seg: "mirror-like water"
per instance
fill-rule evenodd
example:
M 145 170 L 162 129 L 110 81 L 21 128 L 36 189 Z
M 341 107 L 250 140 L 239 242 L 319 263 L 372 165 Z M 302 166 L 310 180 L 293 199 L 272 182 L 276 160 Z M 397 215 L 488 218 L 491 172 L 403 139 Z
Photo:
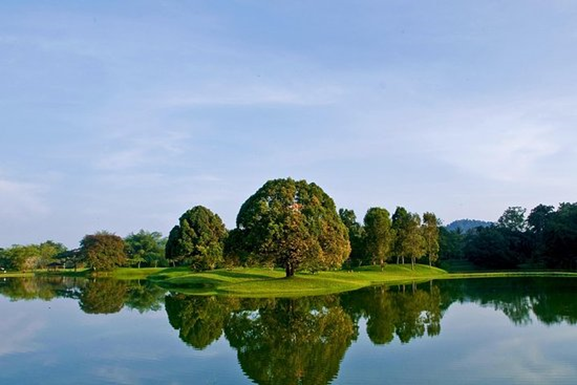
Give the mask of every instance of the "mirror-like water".
M 376 287 L 338 295 L 292 299 L 245 299 L 222 297 L 193 297 L 167 292 L 145 282 L 105 280 L 59 278 L 7 279 L 0 281 L 0 383 L 86 384 L 91 383 L 141 384 L 171 383 L 218 384 L 404 384 L 514 384 L 573 383 L 577 375 L 577 280 L 564 278 L 480 279 L 433 282 L 419 285 Z

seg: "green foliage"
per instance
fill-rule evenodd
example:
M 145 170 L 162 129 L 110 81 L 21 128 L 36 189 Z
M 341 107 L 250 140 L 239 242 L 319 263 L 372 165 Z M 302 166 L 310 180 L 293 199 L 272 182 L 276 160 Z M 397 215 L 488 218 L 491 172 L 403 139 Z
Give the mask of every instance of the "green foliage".
M 397 264 L 398 262 L 399 256 L 404 264 L 404 258 L 410 258 L 413 269 L 417 259 L 419 259 L 424 253 L 424 240 L 420 228 L 420 218 L 418 214 L 414 213 L 410 213 L 402 207 L 397 207 L 392 219 L 393 220 L 392 225 L 396 235 L 394 247 L 394 253 L 397 257 Z
M 498 219 L 497 226 L 503 228 L 513 231 L 521 232 L 526 229 L 527 223 L 525 217 L 526 209 L 519 206 L 514 206 L 506 209 L 500 218 Z
M 208 209 L 202 206 L 196 206 L 185 212 L 179 219 L 179 225 L 175 226 L 170 232 L 166 246 L 166 258 L 175 265 L 179 264 L 189 264 L 193 270 L 202 270 L 213 269 L 223 263 L 223 257 L 224 241 L 227 235 L 227 231 L 220 217 Z
M 128 290 L 128 285 L 126 282 L 113 279 L 101 279 L 88 280 L 86 287 L 82 290 L 79 301 L 80 307 L 86 314 L 110 314 L 119 312 L 124 306 L 125 300 Z
M 246 251 L 256 256 L 261 264 L 274 263 L 285 268 L 287 276 L 291 276 L 300 267 L 314 270 L 339 268 L 351 252 L 347 230 L 338 215 L 333 201 L 318 185 L 288 178 L 268 181 L 242 205 L 237 218 L 237 226 L 245 240 Z M 284 248 L 279 247 L 278 242 L 283 242 Z
M 80 253 L 90 268 L 96 271 L 110 271 L 117 267 L 126 265 L 127 260 L 125 250 L 125 244 L 122 238 L 114 234 L 109 233 L 105 231 L 101 231 L 94 234 L 85 236 L 80 243 Z
M 49 240 L 40 244 L 20 245 L 14 245 L 7 249 L 0 249 L 0 267 L 10 270 L 27 271 L 31 271 L 35 269 L 42 269 L 47 267 L 50 263 L 54 261 L 56 256 L 67 250 L 64 245 Z
M 150 267 L 166 266 L 166 260 L 164 255 L 165 247 L 165 242 L 160 232 L 150 232 L 141 229 L 138 233 L 130 233 L 125 239 L 126 249 L 129 261 L 132 266 L 137 265 L 138 269 L 143 262 Z
M 222 334 L 223 330 L 232 310 L 230 304 L 231 300 L 214 297 L 200 297 L 188 296 L 181 294 L 171 294 L 166 296 L 165 301 L 165 307 L 170 325 L 175 329 L 179 331 L 179 337 L 187 344 L 198 350 L 203 350 L 219 338 Z
M 440 247 L 439 244 L 439 222 L 435 214 L 427 212 L 423 214 L 423 220 L 422 233 L 424 241 L 424 249 L 425 255 L 428 259 L 430 266 L 438 260 Z
M 392 224 L 389 212 L 383 208 L 373 207 L 368 210 L 364 218 L 365 250 L 372 264 L 379 263 L 382 269 L 386 263 L 391 256 L 395 238 L 395 233 L 392 228 Z
M 351 264 L 355 266 L 360 266 L 364 263 L 370 263 L 370 260 L 367 260 L 364 245 L 364 228 L 357 222 L 356 213 L 352 210 L 340 208 L 339 211 L 339 216 L 348 231 L 349 239 L 351 247 L 351 251 L 349 256 Z
M 542 248 L 546 262 L 549 267 L 559 267 L 569 269 L 577 269 L 577 203 L 561 203 L 557 211 L 549 214 L 543 227 Z
M 459 230 L 455 231 L 451 231 L 444 227 L 439 227 L 439 255 L 442 260 L 461 260 L 465 258 L 464 250 L 465 238 L 465 234 Z
M 357 335 L 357 330 L 351 318 L 339 304 L 336 297 L 263 300 L 257 302 L 255 311 L 234 311 L 225 327 L 225 334 L 231 346 L 237 350 L 238 360 L 244 373 L 255 383 L 275 385 L 304 384 L 326 384 L 336 377 L 345 352 Z

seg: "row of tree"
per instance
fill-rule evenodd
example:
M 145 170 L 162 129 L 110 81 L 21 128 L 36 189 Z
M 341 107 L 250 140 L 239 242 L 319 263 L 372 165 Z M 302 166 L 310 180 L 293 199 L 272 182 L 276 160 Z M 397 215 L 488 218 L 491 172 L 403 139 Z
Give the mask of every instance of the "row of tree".
M 398 207 L 392 217 L 385 208 L 369 208 L 362 225 L 356 222 L 354 211 L 342 209 L 338 213 L 333 200 L 316 184 L 287 178 L 268 181 L 241 206 L 234 230 L 228 231 L 219 216 L 203 206 L 196 206 L 184 213 L 165 240 L 160 233 L 141 231 L 123 238 L 105 231 L 87 235 L 81 240 L 79 249 L 67 250 L 63 246 L 50 241 L 40 245 L 16 246 L 6 250 L 0 250 L 0 266 L 17 270 L 29 270 L 61 265 L 74 267 L 87 266 L 95 270 L 107 271 L 119 266 L 175 266 L 186 265 L 195 270 L 204 270 L 237 265 L 282 266 L 290 278 L 299 268 L 314 271 L 340 268 L 347 259 L 353 265 L 380 264 L 381 268 L 395 256 L 397 264 L 409 259 L 413 267 L 421 257 L 426 256 L 430 265 L 438 258 L 438 221 L 433 213 L 424 213 L 422 223 L 419 215 Z
M 358 266 L 365 264 L 379 264 L 383 269 L 387 262 L 396 256 L 396 263 L 405 263 L 405 258 L 410 259 L 413 267 L 417 260 L 425 256 L 430 266 L 437 261 L 439 253 L 439 222 L 434 213 L 424 213 L 422 223 L 419 214 L 408 212 L 404 207 L 397 207 L 392 217 L 385 208 L 373 207 L 368 210 L 364 217 L 363 224 L 358 223 L 354 211 L 346 209 L 340 209 L 339 214 L 343 222 L 348 229 L 352 249 L 350 262 Z
M 110 270 L 118 266 L 128 266 L 141 267 L 142 265 L 151 267 L 168 266 L 168 261 L 165 257 L 165 250 L 167 239 L 162 237 L 162 233 L 140 230 L 139 232 L 130 234 L 124 238 L 106 231 L 99 232 L 87 235 L 80 241 L 80 248 L 69 250 L 62 244 L 50 240 L 40 244 L 22 245 L 15 245 L 6 249 L 0 249 L 0 267 L 7 270 L 29 271 L 37 269 L 46 269 L 64 267 L 88 267 L 94 270 Z
M 197 269 L 210 269 L 220 266 L 243 265 L 282 266 L 289 278 L 298 268 L 312 271 L 340 268 L 346 260 L 351 260 L 351 265 L 380 264 L 381 268 L 395 255 L 397 263 L 403 263 L 409 258 L 413 267 L 421 257 L 426 256 L 430 265 L 438 259 L 438 220 L 433 213 L 424 213 L 423 224 L 419 215 L 399 207 L 391 217 L 385 208 L 370 208 L 365 216 L 363 225 L 357 223 L 354 210 L 341 209 L 338 213 L 332 199 L 317 184 L 289 179 L 270 180 L 241 206 L 236 223 L 236 228 L 228 232 L 218 216 L 205 207 L 197 206 L 184 213 L 170 233 L 166 247 L 166 257 L 175 265 L 185 264 Z
M 507 208 L 496 224 L 484 227 L 478 227 L 467 232 L 451 231 L 441 229 L 440 240 L 441 250 L 440 254 L 442 259 L 466 259 L 481 267 L 495 269 L 523 267 L 577 269 L 577 203 L 561 203 L 557 208 L 546 205 L 538 205 L 526 216 L 526 209 L 518 206 Z

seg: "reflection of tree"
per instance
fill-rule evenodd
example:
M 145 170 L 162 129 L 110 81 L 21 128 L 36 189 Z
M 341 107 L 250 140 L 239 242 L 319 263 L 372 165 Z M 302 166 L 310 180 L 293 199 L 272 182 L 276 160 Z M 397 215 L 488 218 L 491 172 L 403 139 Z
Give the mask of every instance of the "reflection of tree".
M 232 347 L 237 349 L 239 362 L 246 375 L 258 384 L 327 384 L 338 374 L 340 362 L 351 342 L 356 336 L 356 328 L 351 318 L 338 304 L 337 297 L 318 298 L 286 299 L 264 301 L 256 310 L 247 310 L 235 312 L 226 326 L 225 333 Z
M 188 296 L 180 294 L 171 294 L 165 297 L 165 306 L 168 316 L 170 324 L 179 331 L 180 338 L 185 342 L 196 349 L 202 350 L 218 339 L 222 334 L 225 323 L 229 317 L 234 300 L 216 297 L 204 297 Z
M 474 279 L 451 281 L 441 281 L 437 283 L 441 290 L 444 304 L 448 307 L 452 303 L 456 301 L 463 302 L 474 302 L 486 307 L 490 306 L 497 310 L 503 312 L 515 325 L 523 325 L 531 322 L 531 309 L 532 311 L 531 299 L 545 288 L 536 280 L 532 278 L 491 278 L 489 279 Z
M 423 335 L 434 336 L 440 333 L 441 310 L 440 305 L 440 291 L 437 286 L 419 287 L 413 285 L 408 287 L 402 286 L 397 289 L 385 287 L 385 286 L 370 288 L 354 293 L 343 294 L 343 303 L 349 313 L 356 319 L 362 316 L 367 319 L 367 333 L 372 342 L 376 344 L 386 344 L 391 342 L 396 334 L 402 343 L 406 343 L 416 337 L 422 337 Z
M 20 278 L 8 278 L 0 281 L 0 294 L 16 301 L 21 300 L 33 300 L 37 299 L 49 301 L 55 298 L 69 298 L 79 300 L 81 309 L 88 313 L 116 313 L 125 305 L 142 313 L 151 310 L 159 310 L 164 299 L 165 290 L 158 287 L 147 281 L 120 281 L 112 279 L 102 279 L 88 280 L 84 278 L 62 276 L 58 275 L 49 275 L 45 276 Z
M 130 281 L 128 287 L 128 291 L 125 304 L 128 308 L 134 309 L 142 313 L 149 311 L 157 311 L 161 309 L 161 304 L 164 300 L 165 290 L 155 285 L 149 281 L 143 280 L 144 281 L 137 280 L 135 281 Z
M 86 287 L 82 290 L 79 303 L 81 308 L 85 313 L 92 314 L 104 314 L 117 313 L 123 308 L 126 295 L 128 291 L 128 285 L 125 281 L 121 281 L 112 279 L 95 279 L 87 282 Z
M 576 284 L 574 278 L 559 278 L 554 281 L 550 280 L 541 280 L 541 289 L 538 294 L 531 298 L 531 303 L 533 312 L 540 321 L 548 325 L 565 322 L 572 325 L 577 324 L 577 303 L 575 299 Z
M 77 286 L 82 285 L 82 281 L 75 278 L 58 276 L 48 276 L 46 277 L 7 278 L 9 279 L 0 280 L 0 294 L 5 296 L 15 301 L 22 300 L 29 300 L 38 299 L 48 301 L 58 297 L 74 298 L 78 298 L 78 291 Z

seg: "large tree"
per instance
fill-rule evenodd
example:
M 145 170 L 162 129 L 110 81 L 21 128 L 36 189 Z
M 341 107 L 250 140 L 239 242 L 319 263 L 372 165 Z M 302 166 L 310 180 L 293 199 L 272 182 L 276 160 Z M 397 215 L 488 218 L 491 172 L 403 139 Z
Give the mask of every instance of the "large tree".
M 512 231 L 521 232 L 525 230 L 527 226 L 527 222 L 525 218 L 526 209 L 519 206 L 514 206 L 507 208 L 498 220 L 497 225 L 499 227 L 507 229 Z
M 161 232 L 152 232 L 141 230 L 137 233 L 130 233 L 125 239 L 126 246 L 129 262 L 139 268 L 143 262 L 150 266 L 157 267 L 159 262 L 165 261 L 164 252 L 165 247 Z
M 389 212 L 383 208 L 373 207 L 368 210 L 364 218 L 365 246 L 366 253 L 370 256 L 372 264 L 379 263 L 381 267 L 381 271 L 385 267 L 386 261 L 390 258 L 394 242 L 394 232 L 392 228 L 391 220 Z
M 117 267 L 126 265 L 127 260 L 126 256 L 124 240 L 119 236 L 105 231 L 101 231 L 84 237 L 80 243 L 81 247 L 80 252 L 83 258 L 91 269 L 98 271 L 109 271 Z
M 339 215 L 342 221 L 348 230 L 349 237 L 351 248 L 350 256 L 349 256 L 351 264 L 361 265 L 365 262 L 370 262 L 366 256 L 364 249 L 364 228 L 357 220 L 354 210 L 341 208 L 339 211 Z
M 424 248 L 425 256 L 427 256 L 429 262 L 429 266 L 436 262 L 439 256 L 439 248 L 440 250 L 439 241 L 439 221 L 434 213 L 427 212 L 423 214 L 423 218 L 422 233 L 424 240 Z
M 220 217 L 207 208 L 202 206 L 196 206 L 185 212 L 179 219 L 179 224 L 174 227 L 171 231 L 166 246 L 166 258 L 174 264 L 182 263 L 189 264 L 193 270 L 200 270 L 213 269 L 223 261 L 223 255 L 224 241 L 227 235 L 227 231 Z
M 419 215 L 415 213 L 411 213 L 402 207 L 397 207 L 392 219 L 392 226 L 396 234 L 394 252 L 397 257 L 397 263 L 401 257 L 403 264 L 406 257 L 411 259 L 411 266 L 414 270 L 415 261 L 422 256 L 424 252 L 424 240 L 420 229 L 421 221 Z
M 288 278 L 301 266 L 312 270 L 332 268 L 339 268 L 351 252 L 347 230 L 338 215 L 333 200 L 320 187 L 313 183 L 308 183 L 304 180 L 298 181 L 289 178 L 268 181 L 242 205 L 237 218 L 237 227 L 244 237 L 247 251 L 257 256 L 262 263 L 275 263 L 284 267 Z

